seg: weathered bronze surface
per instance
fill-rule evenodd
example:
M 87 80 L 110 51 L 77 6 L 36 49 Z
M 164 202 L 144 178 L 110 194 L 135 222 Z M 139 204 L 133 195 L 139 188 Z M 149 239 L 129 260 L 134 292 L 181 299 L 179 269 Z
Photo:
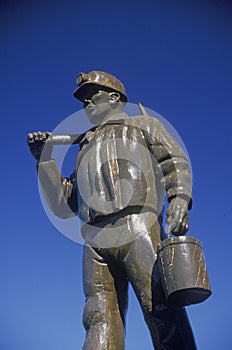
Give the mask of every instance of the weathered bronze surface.
M 188 230 L 189 211 L 192 205 L 191 192 L 191 174 L 189 162 L 184 152 L 167 131 L 161 122 L 145 115 L 129 118 L 121 110 L 127 98 L 124 86 L 118 79 L 106 73 L 93 71 L 88 74 L 81 73 L 77 80 L 78 88 L 73 95 L 83 101 L 87 117 L 96 126 L 78 138 L 80 149 L 77 156 L 77 165 L 69 179 L 61 176 L 55 162 L 51 157 L 51 148 L 44 156 L 42 152 L 50 134 L 37 132 L 28 134 L 28 141 L 32 154 L 36 158 L 39 169 L 39 179 L 49 206 L 57 216 L 64 218 L 77 214 L 83 222 L 82 234 L 85 239 L 83 266 L 83 280 L 86 299 L 83 317 L 83 322 L 87 332 L 83 350 L 124 350 L 124 332 L 128 282 L 132 285 L 141 306 L 145 320 L 149 328 L 155 349 L 195 350 L 196 346 L 190 325 L 184 308 L 176 304 L 172 305 L 167 302 L 157 262 L 157 248 L 165 237 L 162 225 L 162 218 L 160 214 L 166 194 L 169 204 L 166 215 L 169 232 L 182 237 Z M 130 155 L 137 156 L 134 162 L 122 157 L 120 151 L 121 144 L 125 146 Z M 112 232 L 112 245 L 105 245 L 106 236 L 101 236 L 101 232 Z M 139 167 L 141 160 L 146 161 L 147 167 L 145 173 Z M 177 257 L 178 253 L 174 256 L 178 261 L 178 268 L 182 268 L 183 261 Z M 172 293 L 173 287 L 170 282 L 168 286 L 168 293 Z M 186 278 L 191 277 L 192 272 L 188 270 Z M 101 166 L 100 170 L 96 172 L 98 162 Z M 141 149 L 148 150 L 143 155 Z M 108 142 L 117 139 L 121 142 Z M 166 247 L 162 246 L 162 255 Z

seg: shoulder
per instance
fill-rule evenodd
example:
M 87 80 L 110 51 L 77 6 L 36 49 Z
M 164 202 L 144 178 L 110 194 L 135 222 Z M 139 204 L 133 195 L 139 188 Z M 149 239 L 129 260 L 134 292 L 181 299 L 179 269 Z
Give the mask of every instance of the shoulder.
M 125 119 L 125 123 L 139 127 L 147 131 L 151 129 L 154 130 L 163 129 L 164 127 L 164 126 L 161 121 L 160 122 L 157 118 L 147 115 L 139 115 L 135 116 L 129 116 L 129 117 Z

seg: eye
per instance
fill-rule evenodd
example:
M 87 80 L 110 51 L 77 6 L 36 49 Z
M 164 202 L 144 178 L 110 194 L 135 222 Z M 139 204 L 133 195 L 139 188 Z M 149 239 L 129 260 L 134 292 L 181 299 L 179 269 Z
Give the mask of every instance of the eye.
M 97 93 L 99 94 L 94 95 L 94 99 L 93 99 L 95 103 L 96 103 L 100 102 L 103 98 L 102 93 Z
M 108 94 L 105 92 L 100 90 L 99 92 L 95 94 L 92 98 L 92 101 L 95 103 L 107 102 L 107 100 Z

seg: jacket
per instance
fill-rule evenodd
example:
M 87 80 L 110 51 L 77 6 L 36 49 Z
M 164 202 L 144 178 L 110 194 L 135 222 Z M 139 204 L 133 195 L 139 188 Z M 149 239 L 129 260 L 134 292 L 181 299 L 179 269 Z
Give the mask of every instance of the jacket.
M 54 214 L 62 218 L 66 218 L 78 214 L 83 223 L 94 222 L 100 218 L 111 215 L 140 210 L 151 210 L 159 214 L 162 209 L 166 195 L 169 202 L 176 196 L 184 197 L 189 203 L 189 210 L 192 202 L 191 198 L 192 186 L 191 168 L 186 154 L 169 133 L 161 122 L 153 117 L 145 116 L 138 116 L 128 117 L 124 112 L 107 119 L 103 124 L 91 129 L 84 134 L 80 142 L 80 149 L 77 155 L 76 167 L 70 178 L 62 177 L 54 160 L 39 163 L 38 172 L 41 185 L 48 204 Z

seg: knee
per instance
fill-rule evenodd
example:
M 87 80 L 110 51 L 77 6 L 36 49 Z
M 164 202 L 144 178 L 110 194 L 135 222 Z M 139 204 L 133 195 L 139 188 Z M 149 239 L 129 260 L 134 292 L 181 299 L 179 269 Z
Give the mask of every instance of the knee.
M 85 305 L 83 315 L 83 324 L 86 330 L 90 328 L 99 324 L 108 323 L 108 318 L 106 301 L 103 295 L 102 298 L 92 297 L 88 298 Z

